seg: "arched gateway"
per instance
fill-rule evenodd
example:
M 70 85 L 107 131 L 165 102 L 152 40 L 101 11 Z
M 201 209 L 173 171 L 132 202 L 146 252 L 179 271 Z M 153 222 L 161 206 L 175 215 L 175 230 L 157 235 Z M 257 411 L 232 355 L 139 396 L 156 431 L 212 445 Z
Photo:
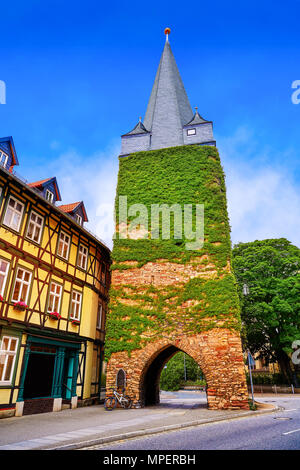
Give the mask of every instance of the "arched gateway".
M 231 251 L 224 176 L 212 132 L 212 122 L 202 118 L 197 110 L 193 114 L 170 47 L 168 34 L 143 123 L 141 119 L 132 131 L 122 136 L 122 142 L 116 202 L 116 234 L 112 253 L 113 265 L 109 310 L 106 329 L 107 391 L 116 386 L 121 372 L 126 382 L 126 394 L 130 395 L 135 406 L 143 406 L 159 402 L 159 376 L 166 362 L 178 351 L 184 351 L 198 363 L 205 375 L 207 382 L 208 407 L 213 409 L 248 408 L 248 398 L 240 336 L 239 305 L 235 279 L 231 271 Z

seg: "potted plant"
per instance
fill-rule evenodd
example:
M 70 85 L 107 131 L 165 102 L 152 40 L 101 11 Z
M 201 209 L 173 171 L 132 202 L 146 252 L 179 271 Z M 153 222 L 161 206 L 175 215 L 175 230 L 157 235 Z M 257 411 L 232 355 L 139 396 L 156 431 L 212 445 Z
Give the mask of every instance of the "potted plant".
M 53 312 L 49 313 L 49 318 L 54 320 L 58 320 L 61 319 L 61 315 L 57 312 Z
M 73 325 L 79 325 L 80 323 L 80 321 L 75 319 L 72 319 L 71 322 Z
M 27 304 L 24 301 L 20 300 L 22 301 L 15 302 L 14 305 L 14 309 L 23 310 L 27 309 L 28 308 Z

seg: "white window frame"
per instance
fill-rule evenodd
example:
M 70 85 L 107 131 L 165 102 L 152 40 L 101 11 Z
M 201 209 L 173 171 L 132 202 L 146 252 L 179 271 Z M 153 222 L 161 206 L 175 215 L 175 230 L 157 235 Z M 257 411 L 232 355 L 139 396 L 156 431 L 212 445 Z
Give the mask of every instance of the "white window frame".
M 9 157 L 9 155 L 5 152 L 2 150 L 0 150 L 0 165 L 2 165 L 5 169 L 7 164 Z M 4 162 L 2 162 L 3 156 L 4 158 Z
M 19 339 L 20 338 L 11 336 L 5 335 L 1 338 L 0 351 L 0 364 L 4 364 L 3 370 L 2 372 L 2 376 L 0 376 L 0 385 L 10 385 L 12 381 L 13 374 L 15 369 L 15 366 L 16 358 L 18 350 Z M 5 380 L 4 379 L 5 376 L 7 372 L 8 363 L 10 357 L 13 357 L 13 361 L 12 361 L 9 379 Z M 5 339 L 8 339 L 8 348 L 4 350 L 4 343 Z M 11 344 L 14 340 L 16 341 L 14 350 L 11 350 Z
M 67 260 L 69 255 L 70 245 L 71 240 L 71 236 L 66 233 L 67 232 L 61 231 L 59 236 L 57 252 L 58 256 Z M 67 246 L 67 251 L 66 256 L 63 255 L 65 246 Z M 62 243 L 62 247 L 61 254 L 59 251 L 60 243 Z M 68 241 L 67 243 L 64 237 L 68 237 Z
M 24 203 L 20 202 L 19 200 L 12 196 L 10 196 L 8 200 L 7 204 L 3 221 L 3 224 L 8 227 L 18 232 L 20 228 L 21 223 L 24 210 Z M 14 207 L 9 206 L 10 200 L 14 201 L 15 205 L 20 203 L 21 207 L 21 211 L 17 211 Z M 13 221 L 15 215 L 19 216 L 18 217 L 18 221 L 16 229 L 12 224 L 12 220 Z M 8 214 L 9 209 L 10 210 L 12 214 L 8 216 Z
M 82 221 L 83 221 L 82 217 L 78 214 L 75 215 L 76 221 L 77 223 L 82 226 Z
M 44 223 L 44 218 L 38 213 L 34 211 L 31 211 L 26 233 L 26 237 L 35 242 L 39 244 L 41 240 L 42 231 Z M 34 215 L 42 220 L 40 225 L 39 223 L 38 225 L 37 221 L 33 221 L 32 219 L 32 215 Z M 37 242 L 34 238 L 35 234 L 36 234 L 36 229 L 38 228 L 40 229 L 39 236 Z M 28 235 L 29 229 L 31 223 L 33 225 L 32 236 L 31 238 L 29 234 Z
M 18 266 L 16 274 L 12 296 L 12 302 L 18 302 L 23 301 L 26 305 L 27 303 L 28 297 L 30 289 L 32 274 L 33 273 L 26 269 L 21 266 Z M 17 298 L 14 298 L 14 295 L 17 282 L 19 282 L 20 286 L 19 293 Z M 22 299 L 21 295 L 23 290 L 23 286 L 27 286 L 27 289 L 25 299 Z M 29 275 L 29 279 L 27 282 L 24 278 L 26 273 L 30 274 Z M 19 272 L 23 270 L 23 272 L 20 278 L 19 276 Z
M 188 136 L 195 135 L 196 135 L 196 129 L 194 128 L 190 129 L 187 129 L 187 134 Z
M 0 259 L 0 276 L 3 276 L 4 278 L 4 279 L 3 283 L 2 288 L 0 291 L 0 295 L 3 296 L 4 294 L 5 287 L 7 282 L 8 275 L 10 263 L 8 261 L 1 258 Z M 1 262 L 6 263 L 6 267 L 5 271 L 1 271 Z
M 53 203 L 54 197 L 54 193 L 48 189 L 46 189 L 45 196 L 46 200 L 52 203 Z
M 84 270 L 86 270 L 87 266 L 88 256 L 88 248 L 84 245 L 80 244 L 78 250 L 78 255 L 77 266 Z M 85 251 L 86 249 L 86 253 L 83 253 L 81 250 L 82 247 Z
M 62 294 L 62 285 L 54 281 L 50 281 L 49 292 L 48 305 L 47 309 L 48 313 L 52 313 L 55 312 L 59 313 L 60 309 Z M 58 299 L 58 304 L 57 308 L 55 308 L 55 304 L 57 299 Z M 55 291 L 51 291 L 52 286 L 55 286 Z
M 71 295 L 71 302 L 70 315 L 70 319 L 79 321 L 80 320 L 81 312 L 82 294 L 83 293 L 75 290 L 72 290 Z M 75 299 L 74 300 L 73 295 L 75 295 Z

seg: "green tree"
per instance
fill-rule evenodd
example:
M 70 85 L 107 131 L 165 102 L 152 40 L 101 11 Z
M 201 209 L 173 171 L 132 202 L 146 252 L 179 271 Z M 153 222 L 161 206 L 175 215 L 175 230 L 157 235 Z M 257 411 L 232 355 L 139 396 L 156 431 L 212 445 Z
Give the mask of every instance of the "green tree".
M 300 339 L 300 249 L 284 238 L 279 239 L 269 239 L 247 243 L 239 243 L 233 247 L 233 268 L 238 283 L 241 306 L 241 314 L 243 326 L 243 342 L 245 347 L 250 349 L 252 353 L 259 353 L 259 357 L 271 362 L 278 362 L 282 373 L 289 384 L 293 380 L 297 386 L 295 370 L 290 359 L 290 355 L 293 351 L 292 344 L 295 339 Z
M 179 352 L 167 363 L 162 371 L 160 379 L 160 388 L 164 390 L 170 390 L 174 391 L 179 390 L 182 383 L 186 380 L 197 380 L 202 374 L 200 368 L 196 362 L 189 356 L 183 352 Z

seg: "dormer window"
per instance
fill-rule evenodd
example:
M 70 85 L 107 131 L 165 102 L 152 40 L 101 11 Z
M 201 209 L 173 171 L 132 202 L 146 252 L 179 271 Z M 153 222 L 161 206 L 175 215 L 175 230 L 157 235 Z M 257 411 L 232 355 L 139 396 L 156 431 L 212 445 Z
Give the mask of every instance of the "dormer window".
M 196 135 L 196 129 L 194 128 L 190 129 L 187 129 L 187 134 L 188 136 L 192 135 Z
M 80 225 L 82 225 L 82 217 L 78 214 L 75 215 L 76 222 Z
M 1 166 L 6 167 L 8 160 L 9 156 L 1 150 L 0 151 L 0 164 Z
M 45 194 L 46 200 L 52 203 L 53 203 L 54 197 L 53 191 L 52 193 L 49 189 L 46 189 L 46 193 Z

